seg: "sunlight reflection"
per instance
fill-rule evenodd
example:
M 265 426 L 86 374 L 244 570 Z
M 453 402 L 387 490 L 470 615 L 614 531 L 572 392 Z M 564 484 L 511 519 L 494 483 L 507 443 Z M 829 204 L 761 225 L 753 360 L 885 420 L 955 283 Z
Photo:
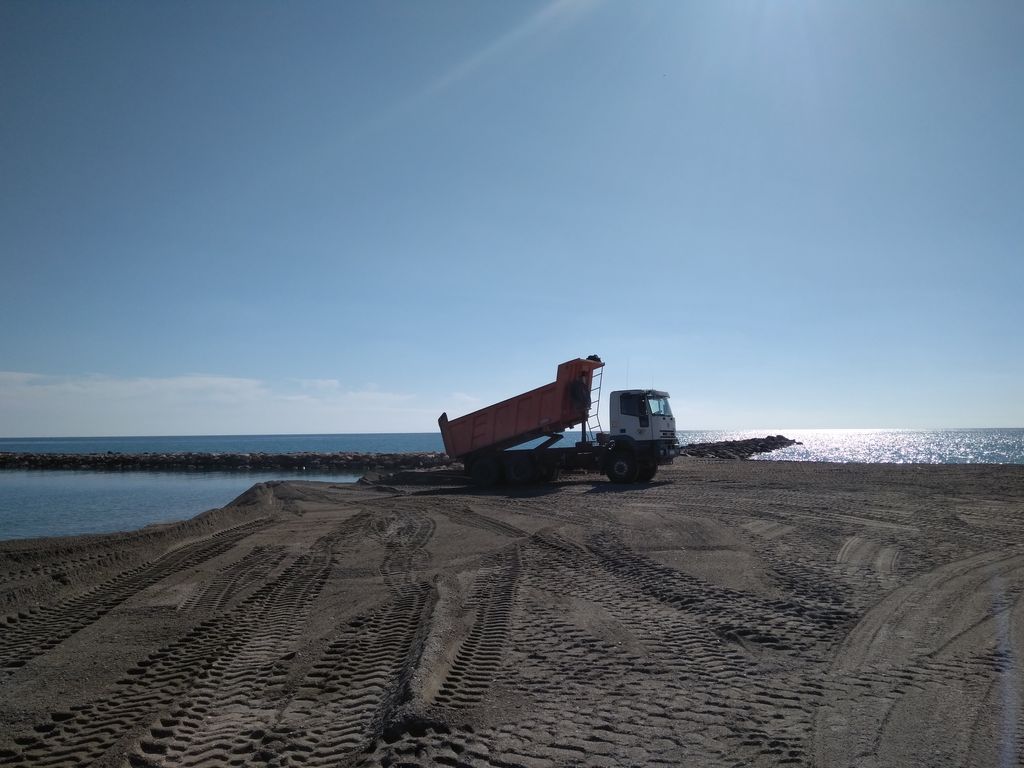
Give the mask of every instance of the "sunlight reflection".
M 681 432 L 683 443 L 739 439 L 779 434 L 803 443 L 758 456 L 754 460 L 791 460 L 800 461 L 884 463 L 920 463 L 933 464 L 956 463 L 1021 463 L 1024 456 L 1024 429 L 957 429 L 935 430 L 879 429 L 800 429 L 773 428 L 758 430 L 732 431 Z

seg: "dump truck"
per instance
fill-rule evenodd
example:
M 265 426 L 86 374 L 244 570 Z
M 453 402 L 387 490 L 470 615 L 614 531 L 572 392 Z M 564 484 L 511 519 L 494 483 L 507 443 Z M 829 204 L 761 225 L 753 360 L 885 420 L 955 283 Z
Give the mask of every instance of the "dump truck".
M 645 482 L 652 479 L 661 465 L 671 463 L 679 452 L 668 392 L 651 389 L 629 389 L 609 393 L 609 431 L 602 432 L 598 415 L 604 364 L 597 355 L 567 361 L 558 366 L 555 381 L 449 421 L 446 412 L 437 419 L 448 456 L 461 460 L 474 483 L 486 487 L 503 482 L 518 485 L 557 479 L 562 470 L 578 469 L 605 473 L 611 481 L 619 483 Z M 569 429 L 581 425 L 578 442 L 568 447 L 555 447 Z

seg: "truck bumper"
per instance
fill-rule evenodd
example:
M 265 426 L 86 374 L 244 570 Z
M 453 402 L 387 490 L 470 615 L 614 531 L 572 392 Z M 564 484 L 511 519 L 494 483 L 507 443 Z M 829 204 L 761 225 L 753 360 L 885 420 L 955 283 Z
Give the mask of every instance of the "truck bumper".
M 657 454 L 659 463 L 671 463 L 680 453 L 680 449 L 678 445 L 673 442 L 660 444 L 657 448 Z

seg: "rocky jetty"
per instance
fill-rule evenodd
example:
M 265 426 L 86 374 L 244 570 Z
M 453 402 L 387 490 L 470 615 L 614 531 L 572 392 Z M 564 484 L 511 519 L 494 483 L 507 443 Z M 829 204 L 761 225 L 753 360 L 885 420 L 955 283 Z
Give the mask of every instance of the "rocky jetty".
M 357 453 L 353 452 L 321 453 L 310 452 L 281 454 L 267 453 L 206 453 L 196 452 L 131 454 L 112 452 L 97 454 L 41 453 L 22 453 L 0 452 L 0 469 L 49 469 L 127 471 L 136 470 L 159 471 L 203 470 L 210 471 L 311 471 L 325 473 L 359 473 L 369 471 L 415 469 L 442 467 L 451 463 L 446 454 L 437 452 L 415 453 Z
M 24 453 L 0 452 L 0 469 L 48 469 L 126 471 L 136 470 L 159 471 L 307 471 L 325 473 L 395 472 L 405 470 L 446 468 L 454 463 L 446 454 L 438 452 L 403 453 L 366 453 L 348 452 L 326 453 L 307 452 L 278 454 L 274 453 L 214 453 L 192 452 L 130 454 L 114 452 L 85 454 L 65 453 Z M 731 459 L 743 459 L 800 443 L 780 435 L 745 440 L 690 444 L 681 448 L 681 456 Z
M 730 459 L 747 459 L 754 455 L 769 452 L 794 445 L 803 444 L 781 435 L 775 435 L 762 438 L 706 443 L 693 443 L 682 447 L 680 455 L 696 457 Z

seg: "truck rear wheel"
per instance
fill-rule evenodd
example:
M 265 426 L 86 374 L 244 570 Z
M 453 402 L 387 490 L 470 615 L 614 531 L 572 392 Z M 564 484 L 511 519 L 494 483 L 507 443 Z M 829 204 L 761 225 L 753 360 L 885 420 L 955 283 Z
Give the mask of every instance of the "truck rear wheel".
M 502 476 L 500 463 L 495 457 L 483 457 L 473 462 L 470 469 L 470 476 L 474 484 L 481 487 L 490 487 L 500 482 Z
M 612 482 L 621 483 L 632 483 L 636 481 L 638 474 L 638 463 L 635 455 L 631 452 L 619 450 L 612 454 L 608 462 L 606 473 L 608 477 Z
M 540 466 L 538 472 L 538 477 L 541 482 L 552 482 L 557 481 L 560 477 L 560 466 Z
M 537 476 L 537 469 L 531 457 L 525 452 L 521 451 L 519 452 L 513 452 L 505 458 L 504 466 L 505 476 L 508 482 L 513 485 L 525 485 L 534 481 Z

